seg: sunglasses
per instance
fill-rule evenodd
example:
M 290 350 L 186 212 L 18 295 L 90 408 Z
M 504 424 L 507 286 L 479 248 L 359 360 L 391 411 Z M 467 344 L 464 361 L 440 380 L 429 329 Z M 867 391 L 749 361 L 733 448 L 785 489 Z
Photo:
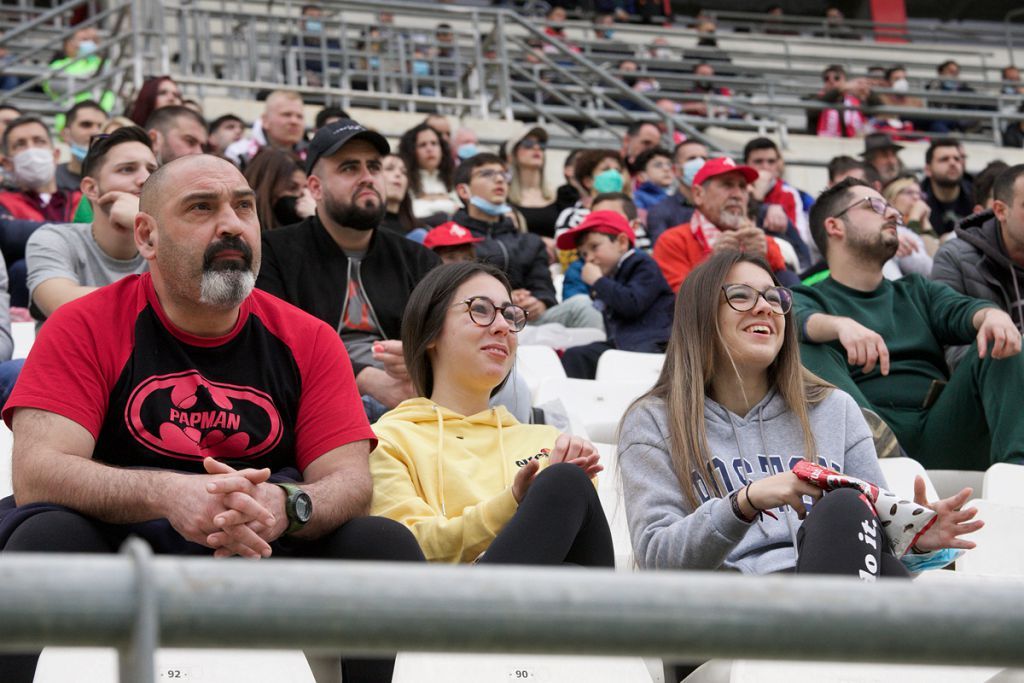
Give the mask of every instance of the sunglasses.
M 546 143 L 531 138 L 527 138 L 519 143 L 519 147 L 526 149 L 531 149 L 538 148 L 541 150 L 546 150 Z

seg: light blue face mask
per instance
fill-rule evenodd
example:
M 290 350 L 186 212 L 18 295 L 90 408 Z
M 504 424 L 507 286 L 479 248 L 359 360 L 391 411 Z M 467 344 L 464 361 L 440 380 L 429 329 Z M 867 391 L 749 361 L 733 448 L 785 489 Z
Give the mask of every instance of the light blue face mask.
M 624 178 L 621 172 L 616 169 L 608 169 L 594 177 L 594 189 L 601 193 L 613 193 L 622 191 L 624 184 Z
M 70 143 L 70 152 L 73 157 L 74 158 L 79 161 L 83 161 L 87 154 L 89 148 L 82 146 L 78 145 L 74 143 Z
M 688 187 L 692 187 L 695 176 L 700 170 L 706 162 L 706 160 L 700 157 L 691 159 L 684 164 L 682 168 L 682 183 Z
M 468 143 L 459 146 L 457 149 L 457 156 L 464 160 L 470 158 L 480 153 L 475 143 Z
M 95 41 L 89 40 L 85 40 L 79 43 L 79 49 L 80 55 L 89 55 L 94 54 L 97 50 L 97 45 Z
M 430 63 L 426 61 L 418 60 L 413 61 L 413 73 L 417 76 L 430 76 Z
M 305 20 L 305 32 L 313 34 L 317 34 L 322 32 L 323 28 L 322 22 L 318 20 Z
M 490 202 L 481 197 L 473 195 L 470 199 L 470 204 L 486 214 L 493 217 L 502 216 L 511 212 L 512 208 L 507 203 L 497 204 Z

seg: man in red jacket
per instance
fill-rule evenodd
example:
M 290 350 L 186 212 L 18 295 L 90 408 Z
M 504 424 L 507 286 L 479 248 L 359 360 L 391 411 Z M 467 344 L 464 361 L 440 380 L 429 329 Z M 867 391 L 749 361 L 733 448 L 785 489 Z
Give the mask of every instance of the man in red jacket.
M 40 119 L 30 116 L 23 116 L 11 122 L 3 133 L 2 150 L 6 171 L 12 174 L 18 191 L 0 192 L 0 218 L 35 221 L 70 222 L 82 195 L 79 190 L 58 190 L 56 179 L 57 154 L 49 131 Z
M 695 210 L 689 222 L 668 230 L 655 243 L 653 255 L 673 291 L 677 291 L 691 270 L 701 263 L 714 251 L 730 249 L 759 255 L 765 258 L 774 271 L 785 271 L 786 266 L 781 252 L 774 240 L 748 218 L 749 184 L 759 177 L 757 171 L 749 166 L 738 166 L 728 156 L 708 160 L 695 177 L 692 190 Z

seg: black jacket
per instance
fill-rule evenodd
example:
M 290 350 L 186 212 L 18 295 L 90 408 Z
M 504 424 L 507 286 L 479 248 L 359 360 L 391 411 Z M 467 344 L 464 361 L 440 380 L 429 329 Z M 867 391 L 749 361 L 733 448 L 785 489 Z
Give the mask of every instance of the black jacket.
M 931 178 L 925 178 L 921 185 L 921 189 L 925 200 L 931 209 L 930 220 L 937 234 L 941 235 L 953 230 L 959 222 L 973 213 L 973 186 L 965 176 L 960 183 L 960 192 L 956 200 L 949 204 L 942 204 L 934 195 Z
M 968 217 L 956 229 L 957 238 L 944 243 L 935 254 L 933 261 L 932 279 L 947 284 L 960 293 L 992 302 L 1009 314 L 1018 328 L 1024 331 L 1024 269 L 1013 262 L 1007 254 L 998 221 L 990 210 Z M 967 347 L 959 347 L 947 353 L 947 360 L 953 367 Z
M 670 335 L 674 311 L 675 296 L 656 262 L 648 254 L 636 249 L 631 256 L 625 259 L 611 277 L 605 276 L 597 280 L 591 288 L 596 298 L 603 306 L 603 315 L 608 338 L 619 350 L 659 353 L 664 351 Z
M 465 209 L 460 209 L 453 218 L 456 223 L 470 230 L 475 237 L 484 237 L 485 241 L 476 244 L 476 253 L 478 258 L 494 265 L 505 273 L 514 289 L 524 288 L 530 291 L 534 297 L 546 304 L 549 308 L 558 304 L 549 268 L 546 246 L 539 235 L 519 232 L 510 220 L 503 218 L 496 222 L 490 223 L 471 218 Z
M 257 282 L 258 287 L 302 309 L 336 328 L 340 325 L 343 304 L 348 287 L 348 258 L 315 215 L 297 224 L 264 233 L 262 264 Z M 361 280 L 373 312 L 385 338 L 400 339 L 401 317 L 410 294 L 418 282 L 440 261 L 434 252 L 402 236 L 378 229 L 374 233 L 360 269 Z M 365 365 L 353 364 L 354 373 L 358 375 Z

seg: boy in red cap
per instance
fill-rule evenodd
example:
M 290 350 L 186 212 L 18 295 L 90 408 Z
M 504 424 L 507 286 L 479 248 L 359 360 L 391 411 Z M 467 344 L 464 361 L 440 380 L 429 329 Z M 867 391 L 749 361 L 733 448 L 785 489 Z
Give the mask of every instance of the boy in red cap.
M 774 240 L 748 218 L 749 193 L 748 185 L 758 178 L 758 173 L 753 167 L 736 165 L 728 156 L 708 160 L 695 176 L 692 188 L 695 210 L 688 223 L 671 228 L 661 235 L 655 244 L 653 256 L 673 291 L 677 291 L 690 271 L 705 260 L 713 251 L 729 249 L 760 256 L 765 259 L 785 285 L 800 284 L 793 273 L 786 274 L 786 266 L 782 253 Z
M 453 221 L 449 221 L 430 230 L 425 237 L 423 244 L 434 251 L 441 259 L 443 263 L 451 263 L 463 261 L 473 261 L 477 260 L 474 244 L 484 240 L 480 237 L 474 237 L 470 231 Z
M 657 353 L 663 352 L 669 338 L 673 315 L 674 295 L 658 266 L 649 255 L 635 248 L 635 235 L 626 218 L 616 211 L 600 210 L 591 212 L 580 225 L 560 235 L 557 240 L 557 248 L 567 250 L 575 248 L 584 264 L 581 275 L 604 318 L 607 341 L 572 347 L 565 351 L 561 361 L 569 377 L 591 379 L 595 377 L 599 357 L 605 350 L 612 349 Z

